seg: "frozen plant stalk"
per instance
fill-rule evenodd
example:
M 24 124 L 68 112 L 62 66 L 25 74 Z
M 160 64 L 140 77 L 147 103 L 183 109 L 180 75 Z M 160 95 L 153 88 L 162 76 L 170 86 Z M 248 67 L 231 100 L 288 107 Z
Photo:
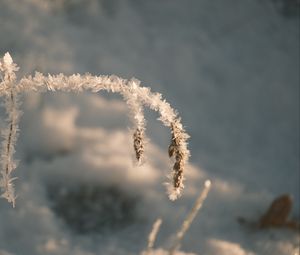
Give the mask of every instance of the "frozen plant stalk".
M 153 250 L 153 246 L 162 221 L 161 219 L 158 219 L 153 225 L 152 231 L 150 233 L 148 239 L 148 246 L 146 250 L 142 251 L 141 255 L 167 255 L 186 254 L 181 252 L 177 250 L 180 246 L 181 242 L 196 216 L 203 204 L 206 199 L 211 187 L 211 181 L 206 179 L 205 184 L 203 189 L 197 198 L 195 202 L 193 207 L 184 220 L 180 228 L 176 234 L 174 241 L 172 245 L 168 251 L 164 251 L 160 249 Z
M 154 243 L 156 239 L 158 232 L 162 223 L 162 220 L 161 219 L 157 219 L 153 225 L 152 230 L 149 235 L 148 238 L 148 240 L 147 251 L 145 255 L 150 255 L 152 248 L 153 250 Z
M 174 255 L 176 250 L 177 250 L 185 234 L 191 225 L 194 219 L 198 212 L 201 208 L 210 190 L 211 186 L 211 181 L 206 179 L 204 187 L 197 199 L 193 207 L 187 216 L 178 232 L 177 232 L 175 240 L 172 246 L 169 251 L 169 255 Z
M 1 131 L 1 134 L 3 138 L 1 153 L 1 163 L 2 169 L 1 173 L 2 177 L 0 180 L 0 187 L 2 192 L 1 196 L 5 198 L 15 206 L 15 199 L 13 183 L 11 182 L 16 178 L 12 178 L 11 175 L 12 171 L 16 168 L 16 163 L 13 158 L 13 155 L 15 151 L 14 146 L 16 142 L 17 138 L 18 122 L 20 114 L 18 107 L 18 100 L 15 88 L 14 88 L 16 79 L 15 72 L 19 69 L 14 63 L 9 53 L 6 53 L 3 58 L 0 62 L 1 80 L 1 88 L 5 88 L 4 94 L 5 100 L 5 104 L 6 112 L 8 116 L 6 120 L 8 124 L 8 128 Z
M 163 99 L 161 94 L 151 92 L 150 88 L 140 86 L 140 82 L 136 79 L 126 80 L 114 75 L 108 76 L 105 75 L 95 76 L 88 74 L 83 75 L 75 74 L 68 76 L 62 74 L 54 75 L 44 75 L 38 72 L 33 76 L 24 77 L 19 81 L 16 80 L 15 73 L 18 69 L 8 52 L 0 61 L 0 73 L 1 77 L 0 90 L 0 96 L 5 97 L 5 106 L 8 117 L 8 128 L 2 131 L 3 141 L 1 155 L 1 165 L 2 165 L 0 185 L 2 196 L 14 205 L 15 201 L 14 191 L 12 181 L 11 172 L 16 168 L 16 164 L 13 159 L 14 148 L 17 136 L 18 124 L 20 113 L 18 109 L 18 103 L 17 99 L 19 94 L 33 91 L 40 92 L 53 91 L 76 92 L 80 92 L 85 90 L 97 93 L 102 90 L 121 94 L 129 107 L 133 124 L 133 146 L 138 163 L 142 163 L 145 146 L 145 126 L 146 122 L 144 118 L 143 107 L 148 107 L 160 114 L 159 120 L 166 126 L 171 129 L 172 139 L 169 149 L 169 156 L 174 157 L 175 161 L 172 172 L 170 176 L 171 182 L 167 184 L 167 191 L 170 199 L 175 200 L 180 196 L 183 188 L 184 174 L 185 167 L 190 155 L 187 145 L 187 139 L 190 137 L 186 133 L 176 111 Z
M 126 101 L 129 108 L 132 114 L 131 115 L 132 121 L 134 126 L 133 141 L 133 145 L 135 153 L 136 158 L 139 164 L 140 163 L 141 163 L 143 159 L 144 147 L 144 141 L 145 121 L 143 113 L 143 108 L 141 103 L 138 98 L 137 89 L 138 88 L 140 83 L 139 81 L 135 79 L 131 79 L 128 85 L 129 89 L 122 92 L 123 96 Z

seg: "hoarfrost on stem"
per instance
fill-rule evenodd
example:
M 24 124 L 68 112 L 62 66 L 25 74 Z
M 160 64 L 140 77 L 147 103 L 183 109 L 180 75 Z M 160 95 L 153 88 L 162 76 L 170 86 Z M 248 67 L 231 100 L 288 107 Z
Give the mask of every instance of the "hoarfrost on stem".
M 86 90 L 93 92 L 98 92 L 102 90 L 121 94 L 129 107 L 133 124 L 133 146 L 138 163 L 142 163 L 143 155 L 145 148 L 145 122 L 143 108 L 148 107 L 160 114 L 159 120 L 166 126 L 170 128 L 172 137 L 169 149 L 169 156 L 174 157 L 175 161 L 170 177 L 170 181 L 167 185 L 167 191 L 170 199 L 175 200 L 180 196 L 183 188 L 184 174 L 184 170 L 190 155 L 187 145 L 188 134 L 185 131 L 176 111 L 163 99 L 161 94 L 151 92 L 150 88 L 146 87 L 140 86 L 140 81 L 134 78 L 130 80 L 123 79 L 114 75 L 108 76 L 106 75 L 94 76 L 88 73 L 83 75 L 77 74 L 66 76 L 64 74 L 52 75 L 43 75 L 42 73 L 36 72 L 34 76 L 25 77 L 17 81 L 15 73 L 18 68 L 8 52 L 0 60 L 0 75 L 1 79 L 0 88 L 0 96 L 4 97 L 6 110 L 8 118 L 6 120 L 8 128 L 1 131 L 3 139 L 1 154 L 1 172 L 0 187 L 2 192 L 2 196 L 14 205 L 15 203 L 15 197 L 11 173 L 16 167 L 16 163 L 13 157 L 15 151 L 14 147 L 17 141 L 18 123 L 20 115 L 18 95 L 31 91 L 40 92 L 52 91 L 79 92 Z
M 18 100 L 18 96 L 15 89 L 15 85 L 16 79 L 15 72 L 19 69 L 14 63 L 9 53 L 6 53 L 1 61 L 0 59 L 1 82 L 0 87 L 7 89 L 2 93 L 5 98 L 5 107 L 7 115 L 8 116 L 6 120 L 8 127 L 0 132 L 3 139 L 1 152 L 1 156 L 0 161 L 2 169 L 1 174 L 0 187 L 3 192 L 1 196 L 11 202 L 14 208 L 16 198 L 14 193 L 14 189 L 12 181 L 16 178 L 11 177 L 12 171 L 16 168 L 17 164 L 13 157 L 15 150 L 14 146 L 15 146 L 17 138 L 18 127 L 18 123 L 20 115 L 21 114 L 18 108 L 19 105 Z

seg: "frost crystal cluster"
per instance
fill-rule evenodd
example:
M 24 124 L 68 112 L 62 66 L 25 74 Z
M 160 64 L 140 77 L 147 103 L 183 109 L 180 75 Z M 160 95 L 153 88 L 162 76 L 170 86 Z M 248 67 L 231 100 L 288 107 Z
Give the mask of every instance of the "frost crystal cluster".
M 185 131 L 175 110 L 163 99 L 161 94 L 151 92 L 150 88 L 140 86 L 140 82 L 136 79 L 126 80 L 114 75 L 108 76 L 104 75 L 96 76 L 89 74 L 82 75 L 74 74 L 70 76 L 66 76 L 62 74 L 54 75 L 43 75 L 42 73 L 36 72 L 34 76 L 25 77 L 17 81 L 15 73 L 18 69 L 8 52 L 0 60 L 0 96 L 4 97 L 5 107 L 7 114 L 7 128 L 0 131 L 3 139 L 1 153 L 1 174 L 0 185 L 2 196 L 15 206 L 15 195 L 12 181 L 15 179 L 11 174 L 17 165 L 13 157 L 15 151 L 14 147 L 17 141 L 18 125 L 20 114 L 18 99 L 18 95 L 24 93 L 33 91 L 38 92 L 55 91 L 74 92 L 80 92 L 85 90 L 97 93 L 102 90 L 115 93 L 120 93 L 128 104 L 133 124 L 133 146 L 136 158 L 140 164 L 143 160 L 143 155 L 145 148 L 145 126 L 146 122 L 144 118 L 143 109 L 146 106 L 160 114 L 159 120 L 166 126 L 170 128 L 172 137 L 168 152 L 170 157 L 173 157 L 175 162 L 170 177 L 170 181 L 167 185 L 168 196 L 172 200 L 177 199 L 181 194 L 183 188 L 184 174 L 184 169 L 190 155 L 187 145 L 188 134 Z

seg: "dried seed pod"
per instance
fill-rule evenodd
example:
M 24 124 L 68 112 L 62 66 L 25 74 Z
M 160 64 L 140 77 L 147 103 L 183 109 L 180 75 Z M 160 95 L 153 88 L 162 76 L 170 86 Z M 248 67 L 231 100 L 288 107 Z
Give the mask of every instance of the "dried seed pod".
M 184 170 L 180 169 L 174 173 L 173 181 L 174 185 L 174 188 L 181 188 L 183 179 L 183 171 Z
M 183 165 L 184 165 L 181 157 L 178 157 L 179 160 L 176 160 L 173 167 L 174 172 L 173 181 L 174 188 L 180 188 L 182 186 L 183 176 Z M 176 157 L 177 159 L 177 156 Z
M 173 141 L 172 141 L 170 145 L 169 144 L 168 153 L 169 157 L 172 157 L 174 155 L 176 147 Z
M 188 157 L 189 157 L 189 153 L 185 148 L 186 140 L 188 136 L 184 134 L 184 131 L 182 127 L 177 120 L 171 124 L 172 136 L 172 140 L 170 145 L 168 149 L 169 156 L 175 158 L 175 162 L 173 166 L 173 170 L 172 185 L 173 186 L 171 194 L 168 194 L 172 197 L 176 197 L 179 196 L 181 191 L 184 186 L 183 184 L 184 176 L 184 167 Z M 175 196 L 173 195 L 176 194 Z
M 134 142 L 133 142 L 136 158 L 139 161 L 137 162 L 141 162 L 143 156 L 144 150 L 144 133 L 142 129 L 137 128 L 133 135 Z

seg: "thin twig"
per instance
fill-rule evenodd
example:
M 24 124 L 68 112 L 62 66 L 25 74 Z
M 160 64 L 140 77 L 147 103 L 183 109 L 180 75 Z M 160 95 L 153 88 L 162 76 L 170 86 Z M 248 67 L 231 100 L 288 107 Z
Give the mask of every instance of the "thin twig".
M 174 252 L 178 249 L 183 238 L 186 232 L 189 228 L 190 227 L 192 222 L 200 209 L 202 206 L 207 196 L 211 186 L 211 181 L 206 179 L 204 188 L 198 197 L 193 207 L 187 216 L 178 232 L 177 232 L 175 241 L 169 250 L 169 255 L 174 255 Z
M 161 218 L 157 219 L 153 225 L 152 229 L 148 237 L 148 242 L 147 251 L 145 255 L 149 255 L 153 247 L 159 230 L 162 222 Z

